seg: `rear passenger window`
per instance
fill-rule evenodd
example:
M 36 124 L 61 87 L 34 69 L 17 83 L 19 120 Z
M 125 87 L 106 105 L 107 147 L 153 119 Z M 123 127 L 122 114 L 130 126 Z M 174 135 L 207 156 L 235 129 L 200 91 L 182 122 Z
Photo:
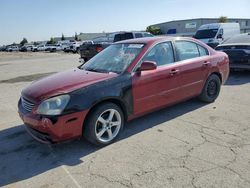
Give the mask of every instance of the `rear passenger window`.
M 142 38 L 144 36 L 140 33 L 135 33 L 135 38 Z
M 164 42 L 166 43 L 162 43 L 158 44 L 151 49 L 146 55 L 143 59 L 142 62 L 145 61 L 152 61 L 156 62 L 157 66 L 160 66 L 173 63 L 174 62 L 174 58 L 172 46 L 170 42 Z
M 205 48 L 199 45 L 197 45 L 199 50 L 200 56 L 204 56 L 209 55 L 208 52 L 209 51 Z
M 200 56 L 198 48 L 196 44 L 192 42 L 186 41 L 176 41 L 175 43 L 176 49 L 177 59 L 180 61 L 188 59 L 195 58 Z

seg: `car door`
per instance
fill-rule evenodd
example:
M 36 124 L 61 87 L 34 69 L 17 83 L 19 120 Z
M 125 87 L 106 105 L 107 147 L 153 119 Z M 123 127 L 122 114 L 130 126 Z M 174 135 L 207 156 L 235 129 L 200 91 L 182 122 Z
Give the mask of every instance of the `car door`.
M 208 76 L 210 66 L 211 66 L 209 53 L 207 49 L 198 44 L 194 42 L 182 40 L 176 41 L 175 42 L 175 48 L 177 60 L 177 64 L 176 68 L 180 71 L 180 74 L 177 81 L 181 84 L 181 88 L 180 91 L 182 96 L 180 97 L 183 99 L 188 98 L 199 95 L 201 92 L 204 84 Z
M 180 98 L 181 96 L 179 92 L 178 92 L 180 88 L 180 84 L 181 83 L 177 82 L 179 74 L 178 70 L 175 68 L 173 48 L 171 42 L 165 42 L 156 45 L 146 54 L 140 62 L 139 65 L 145 61 L 154 61 L 157 65 L 157 69 L 148 71 L 143 71 L 139 73 L 135 72 L 132 76 L 133 89 L 134 111 L 134 115 L 140 115 L 169 104 L 174 102 Z

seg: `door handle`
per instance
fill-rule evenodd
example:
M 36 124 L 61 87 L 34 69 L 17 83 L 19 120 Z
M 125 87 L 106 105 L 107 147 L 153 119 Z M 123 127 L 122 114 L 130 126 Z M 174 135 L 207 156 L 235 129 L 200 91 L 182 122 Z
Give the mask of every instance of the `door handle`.
M 178 69 L 174 69 L 170 71 L 170 74 L 173 75 L 177 74 L 179 71 Z
M 207 66 L 208 65 L 211 63 L 209 61 L 205 61 L 204 63 L 203 61 L 203 65 Z

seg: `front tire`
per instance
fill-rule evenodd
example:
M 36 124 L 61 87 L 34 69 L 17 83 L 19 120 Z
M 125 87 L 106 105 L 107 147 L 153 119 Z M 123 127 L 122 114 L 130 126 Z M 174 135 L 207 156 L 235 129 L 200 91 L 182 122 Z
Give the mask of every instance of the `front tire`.
M 104 103 L 94 108 L 93 110 L 87 119 L 83 132 L 84 137 L 90 142 L 96 145 L 103 146 L 107 145 L 113 142 L 119 136 L 121 131 L 122 131 L 124 124 L 124 115 L 121 109 L 116 104 L 112 103 Z
M 200 100 L 204 102 L 211 103 L 215 101 L 218 96 L 220 92 L 221 85 L 221 81 L 219 77 L 215 74 L 213 74 L 209 76 L 203 88 L 202 92 L 199 97 Z

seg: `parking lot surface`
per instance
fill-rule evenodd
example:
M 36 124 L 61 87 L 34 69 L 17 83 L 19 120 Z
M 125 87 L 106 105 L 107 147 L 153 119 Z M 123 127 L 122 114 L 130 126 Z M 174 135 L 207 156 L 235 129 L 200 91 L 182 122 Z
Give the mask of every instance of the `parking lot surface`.
M 132 121 L 127 124 L 120 138 L 117 142 L 102 148 L 91 145 L 82 139 L 50 146 L 38 143 L 27 134 L 17 112 L 17 104 L 21 90 L 35 80 L 47 75 L 77 66 L 79 55 L 75 54 L 25 53 L 0 53 L 0 60 L 0 187 L 39 187 L 43 188 L 52 187 L 140 187 L 234 187 L 250 187 L 250 72 L 239 72 L 231 73 L 228 81 L 222 88 L 219 98 L 213 104 L 204 104 L 195 99 L 167 108 Z

